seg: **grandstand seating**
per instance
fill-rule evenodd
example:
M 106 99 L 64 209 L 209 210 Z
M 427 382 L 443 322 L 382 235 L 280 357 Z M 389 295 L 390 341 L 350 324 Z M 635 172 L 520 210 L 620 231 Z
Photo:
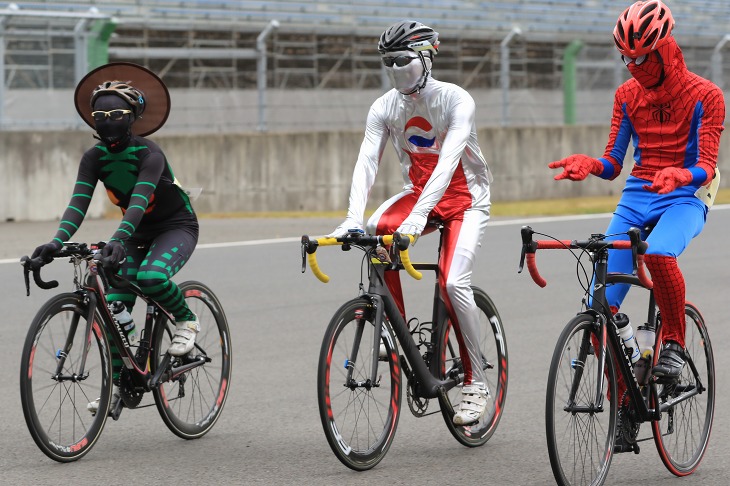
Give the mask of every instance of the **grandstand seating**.
M 84 0 L 68 1 L 46 1 L 14 2 L 22 9 L 42 9 L 58 11 L 82 11 L 94 6 L 101 12 L 116 16 L 126 24 L 145 23 L 152 21 L 175 22 L 224 21 L 237 24 L 239 28 L 248 23 L 253 31 L 273 19 L 293 29 L 330 29 L 334 32 L 345 32 L 354 28 L 364 32 L 377 31 L 392 21 L 403 18 L 416 18 L 445 33 L 467 33 L 472 37 L 501 37 L 517 24 L 525 34 L 552 35 L 563 39 L 579 35 L 584 38 L 605 38 L 617 15 L 618 9 L 616 0 L 510 0 L 488 1 L 466 0 L 322 0 L 315 2 L 296 0 L 255 1 L 251 0 Z M 730 29 L 730 11 L 727 0 L 668 0 L 677 21 L 676 36 L 694 38 L 709 43 L 724 36 Z M 0 8 L 5 7 L 11 2 L 0 2 Z
M 281 24 L 268 41 L 267 86 L 282 89 L 377 89 L 383 87 L 383 78 L 375 47 L 376 38 L 389 23 L 406 18 L 418 19 L 440 32 L 443 45 L 434 72 L 443 81 L 455 82 L 469 89 L 501 89 L 501 62 L 500 43 L 515 26 L 523 32 L 510 46 L 510 88 L 557 90 L 561 85 L 564 46 L 575 39 L 583 41 L 584 67 L 593 64 L 581 87 L 593 89 L 610 89 L 617 79 L 614 62 L 625 76 L 610 36 L 621 5 L 628 5 L 630 0 L 378 0 L 35 0 L 13 2 L 22 10 L 43 10 L 55 12 L 86 12 L 92 7 L 116 19 L 117 25 L 109 46 L 109 60 L 132 60 L 161 73 L 170 88 L 251 89 L 257 87 L 256 63 L 239 57 L 198 56 L 204 48 L 254 50 L 258 34 L 273 19 Z M 68 25 L 63 40 L 50 28 L 51 19 L 46 26 L 38 25 L 32 32 L 49 33 L 34 44 L 12 34 L 12 20 L 5 23 L 7 88 L 66 88 L 74 86 L 73 60 L 74 48 Z M 677 21 L 676 32 L 689 63 L 707 77 L 711 50 L 730 30 L 730 0 L 668 0 Z M 178 47 L 180 53 L 164 54 Z M 0 2 L 0 10 L 11 3 Z

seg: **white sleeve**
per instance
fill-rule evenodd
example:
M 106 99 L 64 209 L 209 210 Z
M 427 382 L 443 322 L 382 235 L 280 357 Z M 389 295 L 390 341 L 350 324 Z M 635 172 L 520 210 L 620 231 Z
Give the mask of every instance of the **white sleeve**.
M 423 190 L 410 215 L 424 221 L 440 200 L 450 183 L 453 175 L 460 161 L 470 137 L 474 122 L 476 107 L 472 97 L 465 92 L 455 92 L 450 101 L 449 106 L 445 108 L 449 114 L 450 120 L 447 134 L 444 140 L 436 167 L 425 185 Z
M 369 195 L 375 180 L 382 155 L 389 136 L 389 130 L 385 122 L 384 111 L 381 107 L 382 98 L 371 106 L 367 119 L 364 139 L 361 145 L 357 161 L 354 169 L 350 193 L 347 218 L 356 222 L 363 226 L 364 213 Z

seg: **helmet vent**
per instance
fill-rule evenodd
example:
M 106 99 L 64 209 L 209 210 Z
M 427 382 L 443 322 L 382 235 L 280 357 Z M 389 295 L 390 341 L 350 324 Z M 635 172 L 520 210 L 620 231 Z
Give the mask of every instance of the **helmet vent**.
M 648 47 L 652 45 L 656 39 L 657 35 L 657 31 L 655 30 L 649 35 L 643 44 L 643 47 Z

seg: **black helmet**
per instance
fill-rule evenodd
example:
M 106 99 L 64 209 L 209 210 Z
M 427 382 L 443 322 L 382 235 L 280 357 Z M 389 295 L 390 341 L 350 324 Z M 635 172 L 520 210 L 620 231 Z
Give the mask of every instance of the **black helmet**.
M 145 101 L 144 94 L 139 90 L 127 82 L 115 81 L 106 81 L 93 90 L 91 98 L 91 103 L 92 107 L 97 98 L 102 95 L 111 94 L 121 97 L 125 101 L 132 106 L 134 113 L 136 119 L 145 111 Z
M 378 51 L 382 54 L 395 51 L 411 50 L 420 53 L 426 51 L 431 52 L 431 57 L 437 54 L 439 44 L 438 37 L 438 33 L 431 28 L 417 21 L 409 20 L 404 20 L 396 23 L 386 29 L 380 37 L 378 44 Z

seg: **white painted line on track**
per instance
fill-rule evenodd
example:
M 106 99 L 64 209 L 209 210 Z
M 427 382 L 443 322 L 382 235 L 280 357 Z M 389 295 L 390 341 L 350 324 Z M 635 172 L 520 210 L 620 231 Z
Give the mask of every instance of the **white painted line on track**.
M 613 213 L 600 213 L 594 214 L 525 218 L 490 221 L 487 226 L 507 226 L 531 224 L 568 221 L 573 221 L 608 218 L 611 217 Z M 206 249 L 225 248 L 247 246 L 257 246 L 270 244 L 299 242 L 301 237 L 289 237 L 283 238 L 215 243 L 201 244 L 197 245 L 196 249 Z M 0 264 L 19 264 L 19 258 L 11 259 L 0 259 Z M 712 211 L 730 209 L 730 204 L 719 205 L 713 206 Z
M 196 246 L 196 250 L 199 249 L 222 248 L 244 246 L 254 246 L 278 243 L 301 242 L 301 237 L 286 237 L 288 238 L 267 239 L 261 240 L 239 241 L 218 243 L 200 244 Z

